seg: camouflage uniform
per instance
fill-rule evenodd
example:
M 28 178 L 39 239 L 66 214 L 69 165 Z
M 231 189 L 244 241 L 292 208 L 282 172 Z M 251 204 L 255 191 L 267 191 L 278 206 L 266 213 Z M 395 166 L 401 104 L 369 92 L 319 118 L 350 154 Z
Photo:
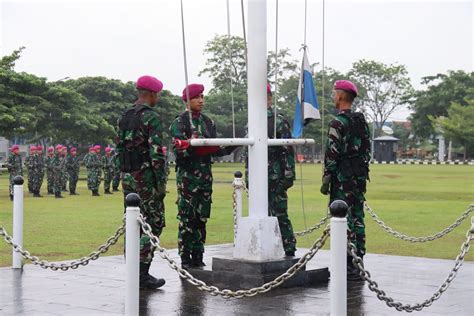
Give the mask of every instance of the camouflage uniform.
M 88 189 L 92 191 L 93 193 L 97 194 L 100 185 L 101 179 L 101 162 L 99 156 L 95 153 L 88 153 L 84 159 L 84 163 L 87 169 L 87 185 Z
M 61 191 L 67 191 L 68 172 L 67 171 L 67 156 L 61 155 L 59 157 L 60 164 L 61 184 Z
M 178 210 L 177 219 L 179 220 L 178 235 L 178 246 L 179 254 L 183 257 L 193 253 L 193 257 L 202 257 L 206 236 L 206 224 L 211 212 L 212 194 L 212 186 L 213 178 L 211 168 L 211 156 L 220 156 L 226 154 L 220 150 L 215 153 L 202 156 L 196 153 L 196 148 L 190 147 L 186 149 L 179 149 L 173 148 L 176 159 L 176 175 L 178 198 L 177 202 L 178 206 Z M 170 127 L 170 133 L 173 139 L 189 140 L 193 137 L 204 138 L 216 138 L 217 135 L 215 123 L 208 116 L 201 114 L 193 114 L 193 125 L 195 128 L 194 134 L 191 128 L 188 111 L 185 111 L 176 118 Z
M 47 186 L 47 190 L 48 194 L 54 194 L 53 183 L 54 185 L 54 180 L 53 165 L 54 155 L 52 156 L 48 155 L 48 156 L 44 158 L 44 164 L 46 168 Z
M 28 175 L 28 187 L 30 192 L 35 194 L 36 197 L 39 196 L 40 191 L 44 175 L 44 162 L 43 157 L 37 154 L 29 155 L 25 160 L 25 166 L 27 167 Z
M 138 104 L 123 113 L 122 117 L 119 121 L 119 131 L 116 140 L 117 161 L 122 173 L 122 185 L 124 197 L 130 193 L 136 193 L 141 197 L 140 208 L 141 212 L 150 225 L 155 236 L 159 237 L 165 225 L 165 209 L 163 200 L 166 194 L 165 160 L 162 149 L 163 144 L 162 129 L 158 114 L 145 104 Z M 140 263 L 148 265 L 152 262 L 154 249 L 146 235 L 142 234 L 140 240 Z
M 115 170 L 114 157 L 105 155 L 102 158 L 102 167 L 104 174 L 104 188 L 105 192 L 110 192 L 110 185 L 113 179 Z
M 362 113 L 353 112 L 350 110 L 342 110 L 329 124 L 329 129 L 326 147 L 324 164 L 325 162 L 324 176 L 331 175 L 330 190 L 330 201 L 337 199 L 343 200 L 349 205 L 349 210 L 347 216 L 349 233 L 348 231 L 349 240 L 354 243 L 357 249 L 358 255 L 362 256 L 366 253 L 365 240 L 364 206 L 366 187 L 366 182 L 368 178 L 368 166 L 370 159 L 370 132 L 364 117 Z
M 30 153 L 25 159 L 24 165 L 25 165 L 28 176 L 28 189 L 29 193 L 33 193 L 34 171 L 33 172 L 34 162 L 34 155 Z
M 61 158 L 59 153 L 55 153 L 55 154 L 51 162 L 51 166 L 53 182 L 52 188 L 56 198 L 61 197 L 62 186 L 63 182 L 62 167 Z
M 75 195 L 76 191 L 80 167 L 79 160 L 77 156 L 68 155 L 66 163 L 66 167 L 68 175 L 69 181 L 69 190 L 71 195 Z
M 114 169 L 113 174 L 112 187 L 113 191 L 118 191 L 118 189 L 120 182 L 121 174 L 120 169 L 118 165 L 118 156 L 115 154 L 113 157 L 113 161 Z
M 285 253 L 293 255 L 296 250 L 296 239 L 293 230 L 292 224 L 288 216 L 288 199 L 287 190 L 292 187 L 295 177 L 295 157 L 293 147 L 289 146 L 268 146 L 268 193 L 269 215 L 277 217 L 282 237 L 282 240 Z M 277 138 L 291 138 L 291 128 L 289 123 L 283 115 L 277 114 Z M 268 127 L 268 134 L 269 138 L 274 138 L 274 114 L 273 110 L 267 109 Z
M 23 176 L 22 160 L 21 155 L 11 154 L 10 154 L 7 161 L 7 167 L 9 174 L 9 189 L 10 195 L 12 198 L 13 194 L 13 179 L 17 176 Z

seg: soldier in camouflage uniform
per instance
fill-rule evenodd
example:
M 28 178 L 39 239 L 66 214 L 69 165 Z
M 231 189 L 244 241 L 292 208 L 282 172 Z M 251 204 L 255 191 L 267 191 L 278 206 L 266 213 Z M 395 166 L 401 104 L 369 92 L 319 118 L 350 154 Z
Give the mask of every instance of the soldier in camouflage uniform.
M 25 160 L 25 164 L 27 168 L 28 172 L 28 185 L 30 192 L 34 194 L 33 197 L 42 197 L 40 194 L 40 190 L 42 182 L 44 169 L 44 163 L 42 155 L 39 154 L 42 150 L 42 147 L 30 146 L 30 154 Z
M 118 158 L 117 154 L 114 152 L 112 153 L 113 157 L 113 163 L 114 167 L 112 185 L 112 190 L 113 192 L 117 192 L 119 191 L 118 189 L 120 184 L 121 172 L 119 167 Z
M 84 159 L 84 163 L 86 167 L 87 171 L 87 183 L 88 189 L 92 191 L 92 196 L 101 196 L 98 192 L 101 180 L 101 162 L 98 154 L 100 151 L 100 145 L 89 148 L 89 152 Z
M 63 169 L 61 159 L 62 154 L 61 151 L 62 145 L 57 145 L 56 148 L 54 156 L 51 162 L 51 167 L 53 182 L 52 188 L 55 196 L 55 198 L 63 198 L 62 193 L 61 195 L 62 189 L 63 177 L 62 173 Z
M 105 156 L 102 157 L 102 167 L 104 175 L 104 194 L 112 194 L 110 191 L 110 187 L 114 174 L 115 168 L 114 159 L 112 155 L 111 154 L 112 148 L 106 146 L 105 151 Z
M 329 128 L 324 161 L 325 166 L 321 191 L 324 195 L 330 193 L 330 202 L 337 199 L 345 201 L 349 207 L 347 216 L 348 224 L 348 240 L 356 246 L 358 254 L 362 259 L 366 252 L 365 241 L 364 205 L 366 188 L 366 182 L 368 178 L 370 157 L 370 132 L 363 114 L 351 110 L 352 103 L 358 93 L 357 88 L 352 82 L 345 80 L 339 80 L 335 83 L 333 92 L 335 105 L 339 113 L 329 124 Z M 352 256 L 347 256 L 348 280 L 360 280 L 357 268 L 352 265 Z
M 53 183 L 54 182 L 53 177 L 53 165 L 52 165 L 54 158 L 54 147 L 49 147 L 47 157 L 45 157 L 44 163 L 46 168 L 47 186 L 47 194 L 54 194 Z
M 165 160 L 162 149 L 163 143 L 162 126 L 158 114 L 151 109 L 157 104 L 163 85 L 158 79 L 150 76 L 142 76 L 137 81 L 136 86 L 139 96 L 133 107 L 126 110 L 118 122 L 118 133 L 116 140 L 117 161 L 122 174 L 122 186 L 124 198 L 130 193 L 137 193 L 140 197 L 140 211 L 150 226 L 154 235 L 159 237 L 165 225 L 165 210 L 164 199 L 166 192 Z M 149 269 L 152 262 L 155 248 L 151 244 L 149 237 L 142 234 L 140 240 L 140 288 L 155 289 L 165 285 L 165 280 L 155 278 L 149 274 Z
M 19 152 L 19 146 L 17 145 L 13 145 L 10 149 L 10 154 L 7 161 L 7 167 L 9 174 L 9 184 L 10 200 L 13 200 L 13 180 L 17 175 L 22 176 L 23 174 L 22 164 L 22 160 L 21 156 Z
M 61 145 L 60 152 L 60 156 L 61 176 L 61 191 L 66 192 L 67 192 L 67 183 L 68 179 L 67 164 L 67 147 Z
M 30 146 L 29 150 L 29 154 L 25 159 L 25 166 L 28 176 L 28 189 L 29 193 L 33 193 L 34 172 L 34 163 L 36 152 L 36 146 Z
M 76 189 L 78 180 L 80 167 L 79 160 L 77 156 L 77 150 L 74 146 L 70 149 L 70 153 L 67 158 L 66 167 L 68 175 L 69 181 L 69 189 L 70 195 L 78 195 L 78 193 L 76 193 Z
M 296 249 L 296 240 L 291 221 L 288 216 L 288 199 L 287 190 L 292 187 L 295 177 L 295 156 L 293 146 L 270 146 L 268 149 L 268 193 L 269 215 L 277 217 L 281 233 L 284 250 L 286 256 L 294 256 Z M 275 112 L 272 106 L 272 94 L 270 86 L 267 84 L 267 99 L 268 137 L 273 139 L 274 135 Z M 291 138 L 291 128 L 289 122 L 282 114 L 278 113 L 276 125 L 276 134 L 277 138 Z
M 199 268 L 205 265 L 203 261 L 204 246 L 206 238 L 206 224 L 211 212 L 212 194 L 212 184 L 213 180 L 211 168 L 211 156 L 223 156 L 235 148 L 222 149 L 216 146 L 200 147 L 189 147 L 189 140 L 193 138 L 215 138 L 217 135 L 215 123 L 207 116 L 201 113 L 204 103 L 204 86 L 199 84 L 192 84 L 183 90 L 182 99 L 185 103 L 189 92 L 188 110 L 179 115 L 170 126 L 170 133 L 174 140 L 174 151 L 176 159 L 176 174 L 178 197 L 178 216 L 179 221 L 178 236 L 178 248 L 183 268 L 195 267 Z
M 44 179 L 45 171 L 45 161 L 43 155 L 43 146 L 39 145 L 38 147 L 37 145 L 38 167 L 37 172 L 38 183 L 37 194 L 40 195 L 40 192 L 42 184 Z

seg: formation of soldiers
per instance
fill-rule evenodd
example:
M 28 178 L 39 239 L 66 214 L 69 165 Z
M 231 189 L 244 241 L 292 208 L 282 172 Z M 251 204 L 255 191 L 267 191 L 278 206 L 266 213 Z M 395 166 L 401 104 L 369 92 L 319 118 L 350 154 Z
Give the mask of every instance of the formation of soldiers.
M 105 148 L 105 155 L 101 157 L 101 145 L 91 146 L 88 153 L 84 156 L 83 163 L 87 169 L 87 188 L 97 197 L 103 173 L 105 194 L 110 194 L 110 184 L 116 192 L 121 179 L 124 197 L 131 192 L 140 195 L 140 209 L 155 236 L 159 237 L 165 226 L 165 199 L 168 170 L 163 134 L 163 123 L 157 113 L 151 109 L 157 105 L 163 85 L 158 79 L 150 76 L 141 76 L 137 82 L 138 100 L 124 112 L 118 122 L 115 155 L 110 147 Z M 216 146 L 190 147 L 190 140 L 194 138 L 215 138 L 217 134 L 215 122 L 202 112 L 204 105 L 204 86 L 200 84 L 191 84 L 183 89 L 182 99 L 187 109 L 176 117 L 169 129 L 173 142 L 173 149 L 176 159 L 176 168 L 178 236 L 178 248 L 183 269 L 205 267 L 203 258 L 206 235 L 206 224 L 211 214 L 213 177 L 212 172 L 212 158 L 229 154 L 236 150 L 235 146 Z M 339 112 L 335 119 L 330 121 L 325 156 L 325 166 L 321 193 L 330 195 L 330 200 L 341 199 L 349 204 L 348 220 L 349 240 L 355 244 L 360 258 L 365 255 L 365 229 L 363 207 L 370 156 L 370 133 L 363 114 L 351 111 L 352 102 L 358 95 L 357 87 L 351 81 L 341 80 L 335 83 L 333 101 Z M 295 179 L 295 160 L 293 146 L 281 146 L 268 149 L 268 181 L 269 215 L 277 217 L 279 224 L 286 256 L 294 257 L 296 249 L 296 240 L 288 213 L 288 199 L 287 190 L 292 187 Z M 76 149 L 71 147 L 68 155 L 66 146 L 49 147 L 47 157 L 42 161 L 42 147 L 32 148 L 26 164 L 28 170 L 30 191 L 39 198 L 45 167 L 48 181 L 48 193 L 60 198 L 68 180 L 70 194 L 75 195 L 79 169 L 79 163 Z M 155 250 L 148 237 L 142 231 L 140 241 L 140 288 L 155 289 L 165 285 L 165 280 L 152 277 L 149 273 Z M 291 138 L 290 123 L 281 113 L 275 119 L 271 88 L 267 86 L 267 108 L 268 137 L 273 137 L 275 125 L 277 138 Z M 8 165 L 11 180 L 22 173 L 21 157 L 15 144 L 11 149 Z M 360 278 L 348 255 L 348 278 L 355 280 Z
M 43 146 L 30 146 L 28 155 L 23 163 L 18 145 L 13 145 L 10 149 L 10 154 L 8 158 L 7 165 L 9 173 L 10 187 L 9 185 L 10 199 L 13 200 L 13 178 L 18 175 L 23 175 L 23 168 L 26 168 L 28 191 L 35 197 L 44 197 L 40 194 L 45 174 L 47 185 L 47 195 L 53 195 L 57 198 L 63 198 L 62 192 L 69 192 L 70 195 L 78 195 L 77 188 L 81 161 L 77 155 L 77 149 L 59 144 L 47 148 L 47 154 L 44 158 L 44 150 Z M 112 189 L 117 192 L 120 181 L 120 172 L 114 162 L 116 161 L 112 147 L 105 148 L 105 155 L 100 158 L 100 145 L 90 147 L 88 154 L 83 158 L 82 163 L 87 167 L 87 179 L 88 189 L 91 190 L 93 196 L 98 196 L 99 184 L 100 186 L 102 171 L 103 171 L 105 184 L 104 189 L 104 194 L 112 194 L 110 191 L 110 185 L 113 181 Z

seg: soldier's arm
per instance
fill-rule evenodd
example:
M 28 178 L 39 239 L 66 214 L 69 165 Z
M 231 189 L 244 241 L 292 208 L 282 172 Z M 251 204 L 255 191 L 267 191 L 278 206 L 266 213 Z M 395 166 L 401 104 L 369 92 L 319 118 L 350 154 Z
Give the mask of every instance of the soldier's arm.
M 173 141 L 178 140 L 188 140 L 188 138 L 185 131 L 185 126 L 180 117 L 177 117 L 173 122 L 170 127 L 170 134 L 173 140 Z M 177 149 L 176 146 L 173 146 L 173 151 L 175 155 L 176 158 L 184 158 L 189 157 L 193 155 L 193 149 L 191 146 L 185 149 L 183 148 Z
M 294 147 L 292 146 L 287 146 L 285 147 L 286 151 L 286 157 L 287 155 L 285 170 L 285 176 L 288 178 L 292 177 L 292 180 L 294 180 L 296 175 L 295 170 L 295 154 Z M 286 119 L 283 118 L 281 122 L 277 128 L 277 132 L 279 132 L 281 136 L 281 138 L 286 139 L 291 139 L 292 137 L 291 131 L 291 127 L 289 123 Z
M 149 138 L 148 141 L 150 148 L 149 148 L 151 163 L 155 177 L 158 183 L 165 184 L 166 182 L 166 160 L 165 156 L 163 152 L 163 141 L 161 125 L 158 117 L 156 113 L 151 111 L 148 111 L 144 113 L 143 121 L 148 131 Z
M 339 155 L 342 151 L 342 134 L 343 124 L 335 119 L 330 122 L 329 127 L 325 151 L 324 164 L 324 176 L 331 175 L 335 175 Z

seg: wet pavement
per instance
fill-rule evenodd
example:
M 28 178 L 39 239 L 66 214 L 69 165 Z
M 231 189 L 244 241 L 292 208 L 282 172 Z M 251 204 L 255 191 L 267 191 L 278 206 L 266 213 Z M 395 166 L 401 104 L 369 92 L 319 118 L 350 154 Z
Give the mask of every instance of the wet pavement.
M 125 268 L 123 256 L 102 257 L 77 270 L 56 272 L 28 264 L 20 271 L 9 268 L 0 268 L 0 315 L 120 315 L 124 314 L 125 276 Z M 330 307 L 328 286 L 285 288 L 273 290 L 265 294 L 243 299 L 227 299 L 212 296 L 179 279 L 178 275 L 160 257 L 156 256 L 150 272 L 154 275 L 166 278 L 167 283 L 163 288 L 155 291 L 140 291 L 140 315 L 328 315 Z M 373 278 L 386 293 L 397 301 L 411 304 L 421 302 L 430 297 L 442 283 L 454 265 L 454 261 L 433 259 L 368 254 L 365 258 L 365 266 L 371 273 Z M 433 315 L 474 315 L 474 262 L 465 262 L 449 289 L 430 307 L 414 314 Z M 348 315 L 397 315 L 401 313 L 385 305 L 362 282 L 348 282 Z M 206 263 L 211 265 L 211 256 L 230 255 L 233 245 L 218 245 L 206 247 Z M 329 266 L 329 251 L 320 251 L 308 265 L 308 269 Z M 177 250 L 170 250 L 172 257 L 177 258 Z M 305 253 L 304 249 L 300 249 L 297 254 L 301 255 Z

